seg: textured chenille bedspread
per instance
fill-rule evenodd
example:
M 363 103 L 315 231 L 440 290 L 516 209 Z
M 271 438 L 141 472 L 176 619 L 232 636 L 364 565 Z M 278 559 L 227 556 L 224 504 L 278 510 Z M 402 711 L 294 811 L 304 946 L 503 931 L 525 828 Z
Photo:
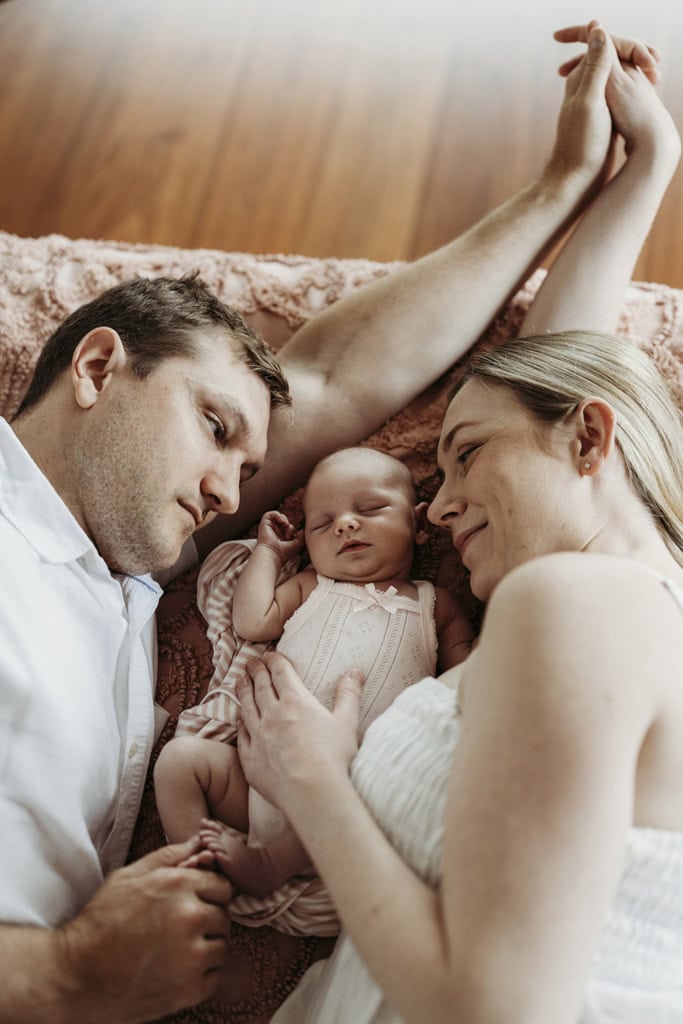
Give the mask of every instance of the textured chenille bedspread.
M 9 416 L 16 410 L 43 342 L 68 313 L 112 285 L 133 276 L 180 275 L 195 268 L 220 298 L 238 308 L 276 350 L 311 315 L 368 281 L 392 272 L 399 264 L 380 264 L 361 260 L 313 259 L 296 256 L 254 255 L 68 239 L 59 235 L 27 240 L 0 231 L 0 415 Z M 325 955 L 330 946 L 316 939 L 296 939 L 264 929 L 247 929 L 233 924 L 233 962 L 225 998 L 179 1014 L 167 1020 L 201 1024 L 265 1023 L 315 957 Z M 158 615 L 159 667 L 157 698 L 171 714 L 153 756 L 173 733 L 178 715 L 204 698 L 215 669 L 205 623 L 196 606 L 196 570 L 173 582 L 162 599 Z M 670 382 L 683 409 L 683 292 L 658 284 L 634 283 L 627 292 L 618 332 L 639 342 L 654 358 Z M 401 457 L 411 468 L 421 497 L 429 500 L 435 489 L 435 449 L 452 374 L 448 374 L 380 429 L 366 442 Z M 457 588 L 461 582 L 458 567 L 448 551 L 447 539 L 436 536 L 421 550 L 418 574 Z M 480 343 L 493 344 L 517 332 L 525 311 L 544 276 L 539 270 L 501 313 Z M 149 776 L 131 856 L 139 856 L 163 843 Z M 295 519 L 301 514 L 297 494 L 284 504 Z

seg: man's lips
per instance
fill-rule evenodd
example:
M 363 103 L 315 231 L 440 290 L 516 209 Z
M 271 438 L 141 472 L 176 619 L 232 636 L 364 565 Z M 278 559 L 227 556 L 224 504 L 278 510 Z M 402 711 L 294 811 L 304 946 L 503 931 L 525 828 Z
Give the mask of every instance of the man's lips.
M 357 540 L 349 540 L 344 543 L 339 550 L 338 555 L 347 551 L 361 550 L 370 547 L 370 544 Z
M 465 548 L 471 538 L 486 526 L 488 523 L 483 523 L 462 531 L 455 536 L 454 541 L 454 545 L 462 557 Z

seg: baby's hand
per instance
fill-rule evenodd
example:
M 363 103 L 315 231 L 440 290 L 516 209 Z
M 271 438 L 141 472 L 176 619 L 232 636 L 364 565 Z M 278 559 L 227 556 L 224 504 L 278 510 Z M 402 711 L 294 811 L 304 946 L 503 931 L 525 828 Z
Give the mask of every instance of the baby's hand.
M 257 544 L 266 546 L 275 552 L 283 564 L 289 559 L 298 554 L 303 549 L 303 532 L 296 530 L 285 515 L 277 511 L 270 511 L 265 513 L 260 522 L 257 535 Z

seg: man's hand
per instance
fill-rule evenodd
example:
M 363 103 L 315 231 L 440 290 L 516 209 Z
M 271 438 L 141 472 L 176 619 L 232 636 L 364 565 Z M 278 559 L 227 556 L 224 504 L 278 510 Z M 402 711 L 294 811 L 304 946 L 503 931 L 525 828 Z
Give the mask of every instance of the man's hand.
M 233 891 L 227 879 L 211 871 L 187 869 L 179 865 L 197 848 L 194 841 L 163 848 L 112 874 L 78 916 L 55 933 L 67 1004 L 74 1007 L 73 1020 L 96 1021 L 100 1024 L 130 1024 L 152 1020 L 201 1001 L 213 995 L 226 957 L 226 942 L 229 932 L 228 904 Z
M 563 180 L 573 177 L 584 182 L 586 188 L 597 185 L 603 177 L 606 164 L 610 162 L 613 137 L 613 126 L 605 95 L 610 72 L 617 61 L 616 51 L 610 39 L 597 22 L 592 22 L 587 36 L 589 49 L 568 74 L 563 104 L 559 114 L 556 141 L 546 172 Z

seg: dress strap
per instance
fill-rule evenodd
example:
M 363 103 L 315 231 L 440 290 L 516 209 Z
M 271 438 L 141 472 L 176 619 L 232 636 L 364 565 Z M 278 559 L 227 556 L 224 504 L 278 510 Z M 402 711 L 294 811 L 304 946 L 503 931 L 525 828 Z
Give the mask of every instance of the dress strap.
M 638 562 L 639 565 L 657 578 L 668 591 L 683 614 L 683 584 L 666 576 L 651 566 L 643 562 Z
M 670 593 L 683 615 L 683 585 L 668 578 L 662 578 L 662 583 Z

